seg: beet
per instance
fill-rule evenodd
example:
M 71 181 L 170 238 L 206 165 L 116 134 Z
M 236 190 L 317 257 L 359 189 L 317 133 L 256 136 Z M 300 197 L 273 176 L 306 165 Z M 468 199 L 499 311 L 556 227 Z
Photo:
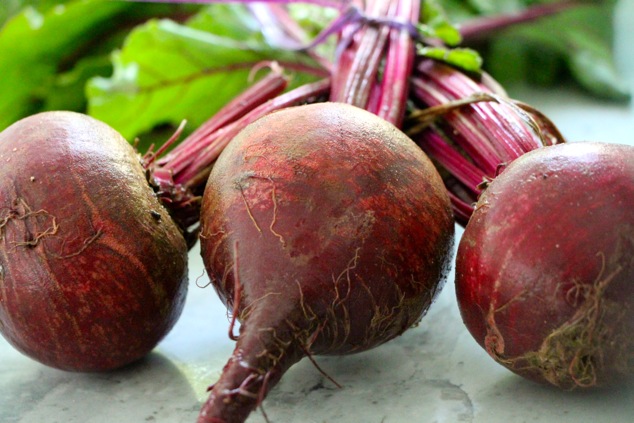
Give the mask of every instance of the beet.
M 596 143 L 570 143 L 538 149 L 515 160 L 487 187 L 477 204 L 459 245 L 456 268 L 456 288 L 459 307 L 465 324 L 478 343 L 499 363 L 528 379 L 557 386 L 565 390 L 618 385 L 631 376 L 634 370 L 634 191 L 634 146 Z
M 442 285 L 449 265 L 454 227 L 449 198 L 432 163 L 416 145 L 392 125 L 361 108 L 339 103 L 321 103 L 288 108 L 268 115 L 245 128 L 221 154 L 212 171 L 205 190 L 201 215 L 201 252 L 214 288 L 241 324 L 235 350 L 203 408 L 198 422 L 242 422 L 293 363 L 317 354 L 348 354 L 367 350 L 392 339 L 419 322 Z
M 87 116 L 71 112 L 44 112 L 16 122 L 0 134 L 0 299 L 0 332 L 16 348 L 28 356 L 50 366 L 71 371 L 102 371 L 122 366 L 146 355 L 170 330 L 182 311 L 187 288 L 187 247 L 183 236 L 148 184 L 140 158 L 126 140 L 107 125 Z

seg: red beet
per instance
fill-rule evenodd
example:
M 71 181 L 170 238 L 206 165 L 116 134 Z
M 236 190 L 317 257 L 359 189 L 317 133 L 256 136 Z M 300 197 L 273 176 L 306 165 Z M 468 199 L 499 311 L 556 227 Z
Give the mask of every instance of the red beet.
M 81 114 L 68 112 L 47 112 L 25 118 L 0 133 L 0 311 L 0 331 L 11 344 L 28 356 L 50 366 L 73 371 L 100 371 L 122 366 L 147 354 L 173 326 L 183 308 L 187 285 L 187 247 L 183 236 L 148 184 L 139 157 L 125 139 L 105 124 Z
M 201 412 L 199 422 L 243 422 L 287 369 L 303 357 L 319 354 L 347 354 L 366 350 L 394 338 L 420 321 L 439 289 L 448 268 L 454 227 L 449 199 L 439 175 L 423 152 L 394 126 L 372 114 L 354 106 L 336 103 L 324 103 L 289 108 L 269 115 L 248 126 L 224 150 L 213 169 L 206 188 L 201 211 L 201 248 L 206 268 L 218 293 L 242 324 L 234 352 Z
M 474 337 L 498 363 L 529 379 L 568 389 L 617 385 L 634 372 L 634 199 L 634 146 L 594 143 L 572 143 L 538 149 L 515 160 L 486 188 L 465 230 L 457 255 L 456 287 L 459 306 L 464 322 Z

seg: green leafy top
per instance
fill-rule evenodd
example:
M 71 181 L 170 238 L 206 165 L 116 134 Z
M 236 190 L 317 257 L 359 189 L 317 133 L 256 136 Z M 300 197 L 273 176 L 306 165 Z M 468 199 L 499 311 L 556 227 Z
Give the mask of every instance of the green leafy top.
M 125 3 L 110 2 L 97 5 L 81 2 L 69 7 L 62 5 L 56 7 L 43 14 L 32 7 L 28 7 L 5 24 L 0 33 L 0 68 L 3 74 L 0 83 L 0 129 L 30 113 L 47 107 L 48 103 L 72 107 L 78 106 L 69 96 L 66 105 L 61 97 L 61 87 L 72 83 L 72 75 L 68 73 L 67 61 L 74 56 L 83 56 L 90 44 L 93 38 L 104 34 L 107 24 L 127 7 Z M 76 72 L 81 73 L 81 67 L 100 66 L 100 62 L 91 62 L 87 57 L 96 55 L 86 54 Z
M 289 68 L 313 69 L 317 66 L 305 55 L 273 47 L 267 44 L 258 23 L 242 4 L 217 4 L 206 7 L 164 5 L 100 0 L 73 0 L 51 8 L 43 7 L 39 10 L 29 6 L 7 21 L 0 34 L 0 66 L 3 76 L 0 81 L 0 130 L 23 116 L 43 110 L 66 109 L 85 111 L 111 125 L 129 139 L 163 124 L 177 125 L 183 119 L 190 121 L 189 130 L 193 129 L 244 88 L 254 67 L 263 60 L 277 60 L 289 63 Z M 311 73 L 298 72 L 292 80 L 297 84 L 312 79 Z M 174 20 L 188 18 L 181 24 Z M 158 19 L 161 15 L 172 19 Z
M 128 138 L 147 131 L 160 124 L 176 125 L 185 118 L 194 129 L 216 112 L 220 107 L 228 102 L 248 84 L 251 71 L 262 61 L 275 60 L 300 65 L 312 66 L 310 59 L 282 50 L 276 50 L 266 44 L 261 36 L 253 27 L 246 12 L 239 13 L 237 6 L 217 5 L 212 13 L 205 14 L 194 21 L 194 26 L 181 25 L 169 20 L 152 20 L 134 29 L 127 38 L 122 48 L 113 54 L 114 73 L 109 77 L 96 77 L 91 80 L 87 87 L 90 114 L 110 124 Z M 211 23 L 209 32 L 195 28 L 203 20 Z M 302 73 L 293 79 L 296 84 L 311 77 Z
M 154 16 L 180 16 L 192 13 L 197 9 L 190 6 L 156 5 L 96 0 L 48 1 L 20 1 L 26 6 L 6 20 L 0 30 L 0 93 L 0 130 L 24 116 L 43 110 L 62 109 L 84 111 L 86 107 L 85 84 L 92 76 L 110 74 L 112 68 L 110 57 L 111 52 L 118 47 L 132 27 Z M 8 8 L 4 12 L 13 10 Z
M 110 124 L 130 139 L 165 124 L 176 125 L 183 119 L 189 120 L 189 129 L 193 129 L 244 88 L 254 67 L 262 60 L 279 60 L 294 74 L 291 87 L 311 79 L 320 67 L 310 56 L 270 44 L 260 22 L 242 4 L 181 5 L 99 0 L 1 0 L 0 12 L 0 130 L 22 117 L 42 110 L 63 109 L 86 111 Z M 613 1 L 590 2 L 555 16 L 489 33 L 477 40 L 461 37 L 463 28 L 479 19 L 502 13 L 521 12 L 540 0 L 426 0 L 421 11 L 421 23 L 418 29 L 423 38 L 436 41 L 420 48 L 418 53 L 475 72 L 481 70 L 481 53 L 487 70 L 504 85 L 516 80 L 551 83 L 567 72 L 591 93 L 614 99 L 628 99 L 629 94 L 620 81 L 614 66 L 611 49 Z M 337 9 L 325 9 L 324 13 L 315 13 L 315 5 L 292 3 L 291 14 L 306 28 L 307 37 L 314 36 L 336 17 Z M 319 50 L 323 55 L 333 54 L 332 45 L 322 45 Z

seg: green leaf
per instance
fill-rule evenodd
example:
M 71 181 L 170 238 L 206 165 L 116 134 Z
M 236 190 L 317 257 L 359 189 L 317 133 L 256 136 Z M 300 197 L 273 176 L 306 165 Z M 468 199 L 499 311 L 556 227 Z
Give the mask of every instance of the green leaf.
M 242 36 L 242 41 L 183 25 L 167 20 L 152 20 L 132 31 L 126 40 L 122 49 L 113 54 L 114 72 L 110 78 L 96 77 L 87 84 L 87 93 L 89 100 L 89 114 L 108 123 L 129 139 L 164 124 L 176 125 L 185 119 L 189 122 L 189 129 L 197 127 L 233 98 L 249 84 L 249 75 L 255 65 L 264 60 L 296 61 L 307 60 L 296 54 L 271 49 L 254 34 Z M 294 80 L 298 83 L 308 79 L 298 74 Z
M 467 3 L 481 15 L 516 12 L 529 5 L 536 3 L 535 1 L 517 0 L 468 0 Z
M 41 12 L 43 12 L 53 7 L 70 2 L 71 0 L 3 0 L 0 4 L 0 26 L 23 9 L 27 7 L 32 7 Z
M 125 3 L 94 1 L 85 0 L 58 6 L 42 14 L 30 6 L 13 18 L 0 30 L 0 69 L 2 76 L 0 80 L 0 130 L 25 115 L 39 110 L 45 101 L 59 67 L 65 59 L 84 47 L 87 41 L 107 30 L 107 26 L 112 24 L 111 19 L 120 11 L 126 7 Z
M 614 100 L 625 101 L 629 100 L 631 96 L 628 86 L 622 78 L 617 70 L 612 57 L 609 52 L 606 45 L 596 38 L 588 37 L 589 34 L 584 32 L 570 32 L 569 37 L 572 44 L 576 46 L 584 46 L 581 48 L 572 48 L 567 56 L 567 63 L 572 74 L 581 85 L 598 96 Z
M 522 51 L 526 58 L 524 74 L 526 80 L 544 85 L 552 84 L 560 80 L 564 69 L 587 91 L 599 97 L 620 101 L 628 100 L 630 95 L 615 66 L 612 50 L 611 14 L 612 10 L 604 5 L 587 5 L 541 20 L 530 25 L 521 26 L 503 32 L 504 36 L 493 44 L 499 46 L 490 50 L 494 53 L 484 58 L 491 73 L 503 83 L 509 82 L 509 77 L 504 68 L 504 63 L 510 63 L 507 58 L 511 50 Z M 505 44 L 506 48 L 499 48 L 500 43 Z
M 481 72 L 482 60 L 479 54 L 475 50 L 464 48 L 457 48 L 429 47 L 423 47 L 418 49 L 418 54 L 422 56 L 440 60 L 449 64 L 470 72 Z
M 50 89 L 43 103 L 43 110 L 67 110 L 82 111 L 86 110 L 87 102 L 85 95 L 85 86 L 89 79 L 97 75 L 106 75 L 111 73 L 112 66 L 109 55 L 96 55 L 83 57 L 77 61 L 70 71 L 56 74 Z
M 211 33 L 220 36 L 243 42 L 261 40 L 259 23 L 248 11 L 246 5 L 240 4 L 217 4 L 207 7 L 200 11 L 197 15 L 187 22 L 187 26 L 191 28 Z
M 421 22 L 419 26 L 419 30 L 423 36 L 431 38 L 436 38 L 450 46 L 455 46 L 461 42 L 461 36 L 458 30 L 450 21 L 444 10 L 436 0 L 428 0 L 423 3 L 421 14 Z
M 121 1 L 99 0 L 21 0 L 17 6 L 26 6 L 18 13 L 12 16 L 0 30 L 0 100 L 0 130 L 26 115 L 53 108 L 66 108 L 78 111 L 85 111 L 84 83 L 90 76 L 111 74 L 109 56 L 111 51 L 120 45 L 131 26 L 152 16 L 191 13 L 201 7 L 148 4 Z
M 483 55 L 485 69 L 504 85 L 519 81 L 544 85 L 553 84 L 572 77 L 579 86 L 595 96 L 621 101 L 629 99 L 630 95 L 617 71 L 614 62 L 612 43 L 613 35 L 613 16 L 616 0 L 587 0 L 556 15 L 493 32 L 484 43 L 482 38 L 476 46 Z M 441 5 L 451 23 L 458 25 L 470 20 L 510 12 L 518 13 L 533 5 L 552 2 L 548 0 L 444 0 Z

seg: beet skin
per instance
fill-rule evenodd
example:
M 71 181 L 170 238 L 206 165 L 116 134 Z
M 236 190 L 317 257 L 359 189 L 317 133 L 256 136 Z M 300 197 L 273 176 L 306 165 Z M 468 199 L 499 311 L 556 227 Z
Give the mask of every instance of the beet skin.
M 67 112 L 45 112 L 21 120 L 3 131 L 0 138 L 0 332 L 16 348 L 32 358 L 50 366 L 73 371 L 100 371 L 119 367 L 145 356 L 169 331 L 182 312 L 187 286 L 187 249 L 183 236 L 149 186 L 138 156 L 126 140 L 105 124 L 82 114 Z
M 566 389 L 586 388 L 617 385 L 634 374 L 634 211 L 634 146 L 596 143 L 570 143 L 535 150 L 515 160 L 485 189 L 465 230 L 457 255 L 456 282 L 457 297 L 463 320 L 473 336 L 496 361 L 524 377 Z
M 362 109 L 339 103 L 322 103 L 291 108 L 268 115 L 243 130 L 221 155 L 211 173 L 203 201 L 201 217 L 201 245 L 203 258 L 215 288 L 242 324 L 235 351 L 202 410 L 199 422 L 242 422 L 289 366 L 306 356 L 321 354 L 348 354 L 366 350 L 394 338 L 420 321 L 441 286 L 449 265 L 454 226 L 450 203 L 439 175 L 423 152 L 394 126 Z

